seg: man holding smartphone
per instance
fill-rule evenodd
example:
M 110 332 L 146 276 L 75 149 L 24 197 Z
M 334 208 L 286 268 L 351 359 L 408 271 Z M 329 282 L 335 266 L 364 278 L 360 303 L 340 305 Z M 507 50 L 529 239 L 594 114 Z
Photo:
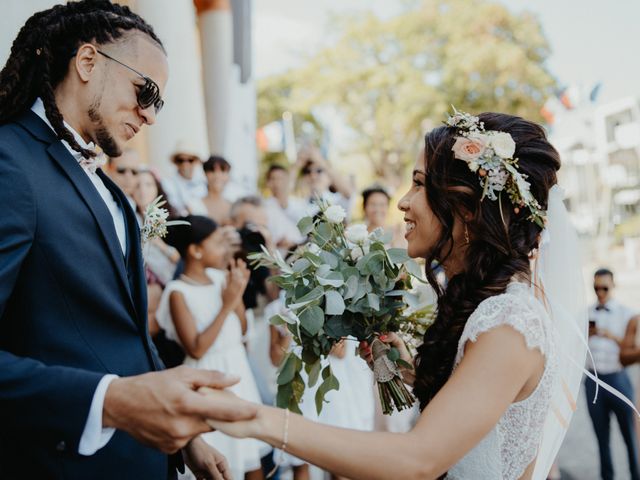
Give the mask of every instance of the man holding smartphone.
M 589 345 L 598 375 L 600 379 L 618 390 L 630 399 L 633 399 L 633 390 L 629 377 L 621 360 L 621 350 L 627 342 L 628 325 L 635 325 L 637 319 L 632 310 L 613 299 L 614 277 L 612 271 L 604 268 L 596 271 L 594 275 L 594 290 L 598 301 L 590 308 L 589 337 Z M 635 480 L 640 479 L 638 466 L 636 434 L 634 424 L 633 411 L 622 401 L 602 389 L 598 393 L 597 403 L 593 403 L 595 392 L 595 383 L 588 380 L 585 384 L 588 408 L 598 443 L 600 457 L 601 475 L 602 480 L 613 480 L 614 474 L 610 446 L 610 423 L 611 413 L 615 414 L 626 445 L 629 462 L 630 479 Z M 593 371 L 595 366 L 589 361 L 589 369 Z

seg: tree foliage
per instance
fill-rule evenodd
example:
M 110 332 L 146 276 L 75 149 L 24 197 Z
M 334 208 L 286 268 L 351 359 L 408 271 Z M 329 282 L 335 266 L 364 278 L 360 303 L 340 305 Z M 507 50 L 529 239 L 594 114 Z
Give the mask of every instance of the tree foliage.
M 420 148 L 425 131 L 438 125 L 452 105 L 469 112 L 498 111 L 516 114 L 541 122 L 540 109 L 556 82 L 545 66 L 550 50 L 538 19 L 529 13 L 514 14 L 504 6 L 484 0 L 425 0 L 419 3 L 408 3 L 404 12 L 393 18 L 381 19 L 370 13 L 344 19 L 338 27 L 338 40 L 316 54 L 300 69 L 266 79 L 260 86 L 259 116 L 263 121 L 286 108 L 294 113 L 308 115 L 318 106 L 331 106 L 337 110 L 354 133 L 352 152 L 366 155 L 376 174 L 394 184 L 403 171 L 400 167 L 412 162 Z

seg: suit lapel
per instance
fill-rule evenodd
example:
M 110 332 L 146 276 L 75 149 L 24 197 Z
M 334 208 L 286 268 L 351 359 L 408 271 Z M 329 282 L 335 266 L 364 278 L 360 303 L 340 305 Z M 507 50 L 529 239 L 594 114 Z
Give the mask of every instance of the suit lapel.
M 125 264 L 125 260 L 120 246 L 112 216 L 97 190 L 79 164 L 67 150 L 62 143 L 58 141 L 51 144 L 47 150 L 52 157 L 60 166 L 71 181 L 77 191 L 91 212 L 98 225 L 117 274 L 122 283 L 130 306 L 135 314 L 135 309 L 131 295 Z

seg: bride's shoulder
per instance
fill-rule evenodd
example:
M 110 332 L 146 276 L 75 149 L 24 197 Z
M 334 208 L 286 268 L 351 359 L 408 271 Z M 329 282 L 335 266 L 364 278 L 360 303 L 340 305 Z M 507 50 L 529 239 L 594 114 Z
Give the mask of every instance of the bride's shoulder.
M 523 335 L 528 348 L 539 348 L 544 355 L 547 348 L 547 343 L 546 312 L 540 306 L 527 285 L 516 283 L 511 283 L 505 292 L 497 295 L 491 296 L 482 301 L 468 319 L 460 339 L 459 351 L 463 350 L 466 341 L 476 341 L 479 335 L 499 326 L 508 325 Z

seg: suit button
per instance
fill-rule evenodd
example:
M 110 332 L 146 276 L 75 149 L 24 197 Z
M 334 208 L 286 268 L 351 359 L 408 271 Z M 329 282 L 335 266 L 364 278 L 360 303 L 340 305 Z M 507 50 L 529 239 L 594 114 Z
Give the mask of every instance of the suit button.
M 56 445 L 56 449 L 58 452 L 62 452 L 65 451 L 66 447 L 66 445 L 65 441 L 61 441 Z

